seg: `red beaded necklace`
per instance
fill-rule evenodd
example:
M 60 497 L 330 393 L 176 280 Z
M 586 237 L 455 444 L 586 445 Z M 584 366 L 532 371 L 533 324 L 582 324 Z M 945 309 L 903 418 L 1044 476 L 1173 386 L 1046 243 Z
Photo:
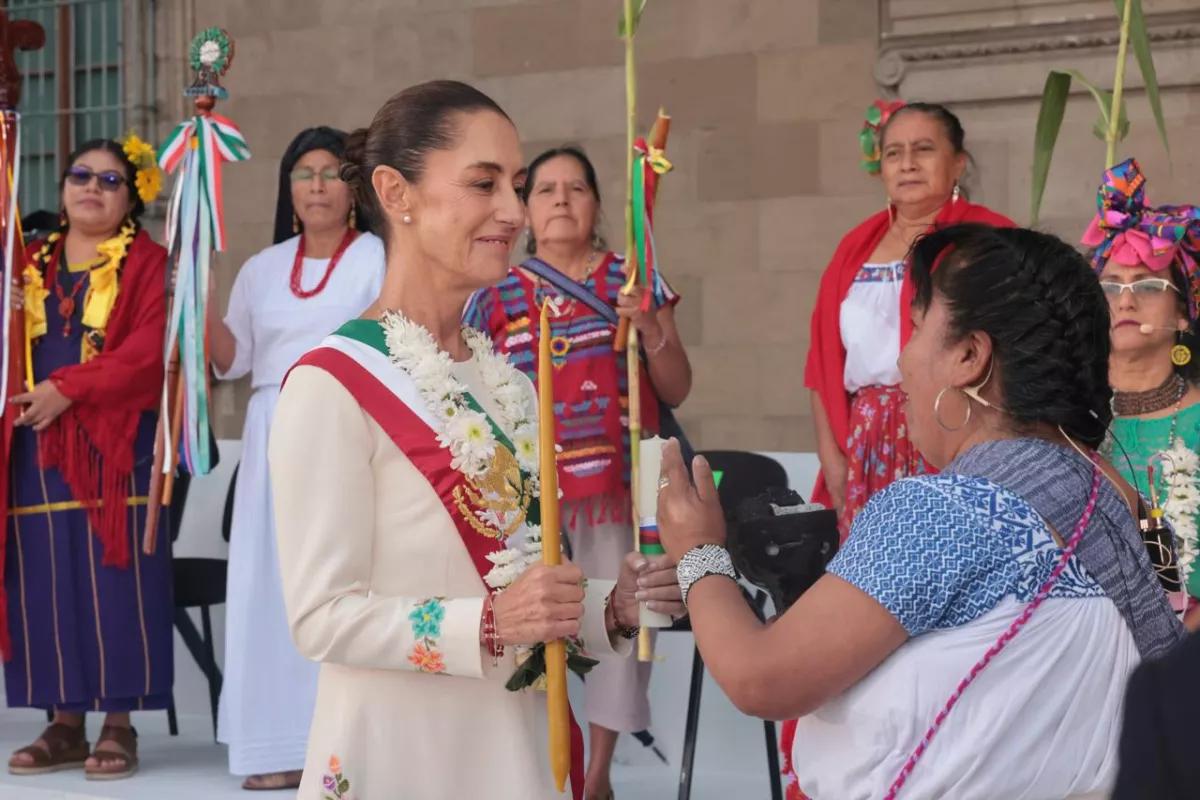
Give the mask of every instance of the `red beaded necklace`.
M 58 309 L 63 321 L 63 333 L 64 339 L 70 335 L 71 324 L 77 304 L 77 298 L 85 280 L 91 270 L 83 270 L 72 282 L 68 270 L 60 268 L 61 255 L 64 240 L 60 240 L 54 249 L 48 261 L 47 268 L 53 270 L 53 280 L 56 296 L 59 302 Z M 71 284 L 69 292 L 65 292 L 63 288 L 63 277 Z
M 290 277 L 290 289 L 296 297 L 303 300 L 319 295 L 326 287 L 334 270 L 340 261 L 345 252 L 358 236 L 358 230 L 350 228 L 345 235 L 330 260 L 322 278 L 315 288 L 311 290 L 303 290 L 301 283 L 306 246 L 305 235 L 301 234 Z

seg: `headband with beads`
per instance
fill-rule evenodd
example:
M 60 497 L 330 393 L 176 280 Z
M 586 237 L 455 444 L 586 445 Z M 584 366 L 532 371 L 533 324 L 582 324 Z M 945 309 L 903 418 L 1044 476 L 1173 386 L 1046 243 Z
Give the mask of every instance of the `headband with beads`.
M 890 102 L 877 99 L 867 110 L 862 128 L 859 137 L 859 141 L 863 157 L 862 166 L 871 176 L 878 176 L 881 171 L 881 158 L 880 141 L 882 129 L 893 115 L 906 105 L 902 99 Z

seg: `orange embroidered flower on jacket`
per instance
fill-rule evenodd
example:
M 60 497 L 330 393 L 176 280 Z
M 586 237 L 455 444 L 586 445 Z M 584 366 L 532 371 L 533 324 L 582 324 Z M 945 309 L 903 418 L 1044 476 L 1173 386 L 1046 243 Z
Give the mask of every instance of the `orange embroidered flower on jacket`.
M 409 661 L 415 666 L 418 671 L 433 673 L 444 673 L 446 669 L 441 652 L 430 646 L 418 642 L 414 647 L 412 653 L 409 657 Z

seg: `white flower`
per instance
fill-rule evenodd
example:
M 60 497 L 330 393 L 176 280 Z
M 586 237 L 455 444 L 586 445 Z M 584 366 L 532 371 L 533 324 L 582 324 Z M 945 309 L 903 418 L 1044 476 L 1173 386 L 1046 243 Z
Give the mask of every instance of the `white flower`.
M 531 431 L 514 437 L 513 444 L 516 451 L 514 454 L 520 467 L 528 472 L 536 472 L 538 465 L 537 438 Z
M 200 60 L 202 64 L 210 67 L 217 62 L 221 54 L 221 47 L 217 42 L 209 40 L 203 43 L 200 48 Z

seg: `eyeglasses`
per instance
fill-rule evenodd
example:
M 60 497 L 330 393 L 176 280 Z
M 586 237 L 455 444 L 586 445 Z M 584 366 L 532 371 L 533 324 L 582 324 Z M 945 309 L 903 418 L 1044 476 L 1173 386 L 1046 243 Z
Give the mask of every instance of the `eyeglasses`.
M 66 171 L 65 178 L 68 183 L 81 187 L 89 185 L 93 179 L 97 179 L 101 189 L 110 192 L 115 192 L 128 182 L 125 176 L 114 171 L 95 172 L 86 166 L 72 166 Z
M 337 170 L 328 169 L 317 172 L 310 168 L 297 168 L 290 173 L 290 180 L 293 182 L 311 182 L 318 174 L 322 180 L 327 182 L 340 181 L 340 176 Z
M 1160 294 L 1169 290 L 1179 291 L 1171 280 L 1156 278 L 1145 278 L 1129 283 L 1125 283 L 1114 281 L 1101 281 L 1100 284 L 1104 293 L 1110 300 L 1119 298 L 1126 289 L 1135 297 Z

